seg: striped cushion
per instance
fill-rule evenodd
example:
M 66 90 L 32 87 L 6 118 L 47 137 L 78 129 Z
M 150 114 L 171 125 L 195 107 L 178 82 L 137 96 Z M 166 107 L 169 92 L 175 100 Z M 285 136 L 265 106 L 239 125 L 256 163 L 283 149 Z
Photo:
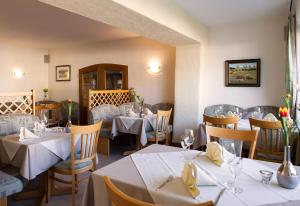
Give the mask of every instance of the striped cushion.
M 73 169 L 71 167 L 71 161 L 69 158 L 68 160 L 62 161 L 58 163 L 53 167 L 55 168 L 69 170 Z M 77 164 L 76 164 L 74 169 L 79 170 L 77 169 L 81 169 L 90 165 L 91 163 L 92 165 L 92 161 L 91 160 L 87 160 L 87 161 Z M 76 160 L 80 159 L 80 154 L 76 154 L 75 157 Z
M 111 127 L 106 127 L 108 128 L 101 128 L 100 133 L 100 137 L 106 137 L 110 138 L 111 136 Z
M 0 198 L 6 197 L 13 194 L 20 192 L 23 188 L 23 186 L 22 182 L 18 179 L 5 173 L 1 171 L 0 172 Z

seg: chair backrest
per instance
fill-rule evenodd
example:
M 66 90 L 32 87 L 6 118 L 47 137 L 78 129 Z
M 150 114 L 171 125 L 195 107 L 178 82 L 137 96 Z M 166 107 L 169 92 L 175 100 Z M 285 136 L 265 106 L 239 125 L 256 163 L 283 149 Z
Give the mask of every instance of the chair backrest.
M 159 110 L 157 111 L 156 124 L 157 125 L 156 128 L 156 133 L 165 134 L 167 134 L 168 130 L 169 120 L 170 122 L 170 118 L 172 111 L 172 107 L 171 109 L 167 111 Z
M 83 126 L 78 126 L 72 125 L 71 128 L 71 162 L 72 168 L 76 168 L 74 166 L 77 164 L 90 160 L 95 161 L 97 152 L 97 148 L 100 130 L 102 125 L 102 121 L 93 125 Z M 79 158 L 75 158 L 75 138 L 80 138 L 80 154 Z
M 111 181 L 109 177 L 105 176 L 104 175 L 103 179 L 105 183 L 108 193 L 109 196 L 113 205 L 116 206 L 158 206 L 155 204 L 147 203 L 136 199 L 129 196 L 124 193 L 117 188 Z M 195 205 L 196 206 L 212 206 L 214 205 L 212 201 L 209 201 L 207 202 Z
M 35 113 L 40 119 L 43 118 L 44 113 L 46 112 L 45 116 L 46 115 L 47 116 L 49 123 L 53 123 L 58 124 L 60 120 L 60 109 L 61 105 L 58 103 L 53 103 L 49 104 L 44 104 L 35 106 Z
M 230 125 L 234 125 L 234 129 L 237 129 L 237 125 L 239 120 L 238 116 L 226 117 L 214 117 L 206 115 L 203 115 L 203 121 L 205 124 L 206 125 L 211 125 L 216 127 L 227 128 L 229 124 Z
M 253 130 L 235 130 L 223 128 L 214 127 L 210 126 L 206 126 L 207 143 L 208 142 L 210 142 L 210 137 L 214 137 L 226 139 L 231 140 L 239 140 L 244 142 L 245 141 L 250 143 L 249 154 L 248 158 L 253 159 L 255 150 L 258 132 L 259 131 Z
M 259 134 L 257 144 L 256 154 L 259 153 L 268 154 L 283 158 L 283 150 L 284 142 L 282 137 L 281 139 L 282 125 L 280 121 L 271 121 L 261 120 L 250 118 L 249 119 L 251 130 L 254 130 L 256 126 L 257 127 L 259 128 Z M 279 160 L 281 159 L 277 160 L 277 161 L 281 161 Z M 276 161 L 275 159 L 273 160 Z

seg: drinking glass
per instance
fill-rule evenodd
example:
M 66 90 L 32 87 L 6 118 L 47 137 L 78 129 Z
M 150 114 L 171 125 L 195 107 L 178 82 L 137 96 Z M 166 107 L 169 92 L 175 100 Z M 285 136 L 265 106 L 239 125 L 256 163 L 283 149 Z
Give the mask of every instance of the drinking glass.
M 234 194 L 238 194 L 243 192 L 242 188 L 238 187 L 236 183 L 237 182 L 237 178 L 241 172 L 243 167 L 243 162 L 241 157 L 236 157 L 234 161 L 230 163 L 229 167 L 232 174 L 234 178 L 232 185 L 231 190 Z
M 193 130 L 189 130 L 187 129 L 181 137 L 181 145 L 185 152 L 184 157 L 184 158 L 189 161 L 193 158 L 189 157 L 190 156 L 187 151 L 189 150 L 191 145 L 193 144 L 195 139 L 193 134 Z
M 230 170 L 230 165 L 235 161 L 236 157 L 236 152 L 234 142 L 226 140 L 220 140 L 220 142 L 222 146 L 222 155 L 224 162 L 229 168 Z M 227 181 L 223 184 L 225 185 L 227 189 L 231 191 L 234 186 L 234 181 Z
M 239 120 L 240 119 L 242 118 L 242 114 L 239 108 L 237 106 L 234 110 L 234 115 L 238 116 Z

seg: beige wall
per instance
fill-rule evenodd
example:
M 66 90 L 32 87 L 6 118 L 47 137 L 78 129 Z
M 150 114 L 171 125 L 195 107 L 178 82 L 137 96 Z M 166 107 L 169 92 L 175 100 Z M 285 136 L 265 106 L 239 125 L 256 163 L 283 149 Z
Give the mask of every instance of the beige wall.
M 51 99 L 58 100 L 63 100 L 71 98 L 78 102 L 78 83 L 79 85 L 78 72 L 79 69 L 93 64 L 102 63 L 112 63 L 128 65 L 129 77 L 129 87 L 134 87 L 140 95 L 144 95 L 145 99 L 145 102 L 152 104 L 160 102 L 174 102 L 174 79 L 175 57 L 175 48 L 151 40 L 147 40 L 143 38 L 130 38 L 132 39 L 127 39 L 89 45 L 65 49 L 50 50 L 50 55 L 51 61 L 49 67 L 49 87 Z M 66 64 L 70 64 L 72 68 L 72 82 L 55 82 L 55 65 L 64 65 Z M 162 74 L 155 76 L 148 74 L 146 70 L 150 59 L 153 58 L 157 59 L 161 61 Z
M 281 102 L 281 97 L 284 93 L 285 50 L 284 47 L 284 26 L 286 22 L 286 16 L 269 19 L 261 20 L 254 22 L 224 26 L 220 27 L 212 28 L 209 33 L 209 41 L 205 66 L 201 70 L 201 76 L 200 80 L 201 86 L 200 96 L 201 114 L 205 106 L 216 104 L 232 104 L 244 107 L 248 107 L 258 105 L 279 105 Z M 246 87 L 225 87 L 225 76 L 224 60 L 245 59 L 251 58 L 261 58 L 261 87 L 248 88 Z
M 43 98 L 43 94 L 42 89 L 48 87 L 48 64 L 44 64 L 44 55 L 49 53 L 44 49 L 40 49 L 24 47 L 14 46 L 6 44 L 0 43 L 0 55 L 1 59 L 0 64 L 0 84 L 1 82 L 0 92 L 13 92 L 28 91 L 32 89 L 36 90 L 37 96 L 37 100 L 41 100 Z M 16 68 L 20 68 L 25 74 L 22 78 L 16 79 L 13 74 L 13 73 Z

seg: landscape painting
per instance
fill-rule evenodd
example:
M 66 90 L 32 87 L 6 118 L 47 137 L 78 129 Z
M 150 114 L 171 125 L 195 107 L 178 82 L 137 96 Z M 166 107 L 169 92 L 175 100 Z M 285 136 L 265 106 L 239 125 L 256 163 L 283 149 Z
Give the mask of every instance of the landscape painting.
M 260 59 L 245 59 L 243 60 L 229 60 L 225 61 L 225 85 L 228 87 L 260 87 Z

